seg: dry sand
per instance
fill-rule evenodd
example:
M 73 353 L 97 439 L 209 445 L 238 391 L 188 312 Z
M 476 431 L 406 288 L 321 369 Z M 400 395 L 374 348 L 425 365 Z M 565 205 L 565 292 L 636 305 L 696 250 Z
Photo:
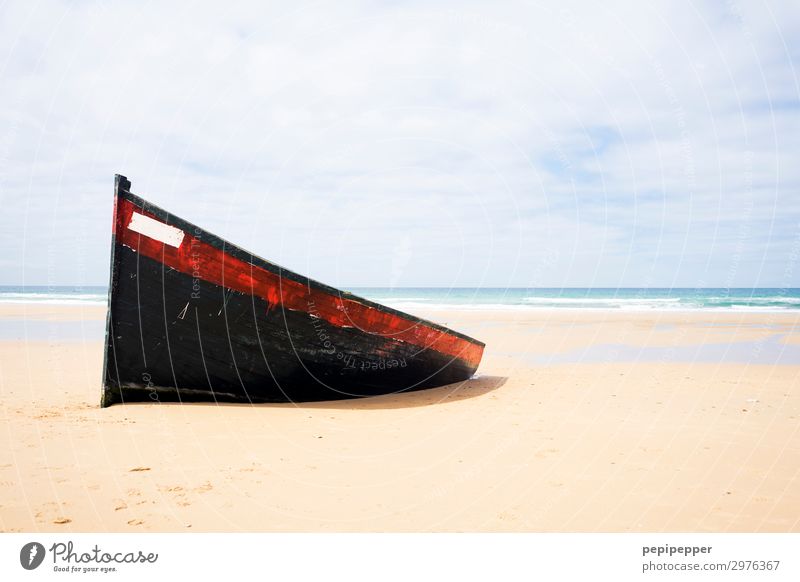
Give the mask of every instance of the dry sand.
M 0 392 L 2 396 L 2 430 L 0 434 L 0 529 L 7 531 L 664 531 L 800 531 L 800 367 L 793 351 L 775 366 L 775 349 L 798 350 L 799 315 L 710 313 L 622 313 L 577 311 L 446 312 L 423 314 L 485 340 L 488 347 L 479 378 L 457 386 L 363 400 L 297 405 L 129 405 L 98 409 L 103 345 L 99 339 L 0 341 Z M 103 308 L 2 306 L 0 321 L 103 320 Z

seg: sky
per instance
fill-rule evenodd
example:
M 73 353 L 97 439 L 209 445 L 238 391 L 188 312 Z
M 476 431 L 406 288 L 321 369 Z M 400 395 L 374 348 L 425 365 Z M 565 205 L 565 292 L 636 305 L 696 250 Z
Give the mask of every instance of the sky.
M 800 287 L 800 25 L 800 6 L 795 2 L 562 2 L 280 2 L 226 3 L 65 2 L 5 1 L 0 17 L 0 285 L 104 285 L 108 279 L 114 173 L 127 175 L 134 193 L 266 259 L 334 286 L 643 287 Z

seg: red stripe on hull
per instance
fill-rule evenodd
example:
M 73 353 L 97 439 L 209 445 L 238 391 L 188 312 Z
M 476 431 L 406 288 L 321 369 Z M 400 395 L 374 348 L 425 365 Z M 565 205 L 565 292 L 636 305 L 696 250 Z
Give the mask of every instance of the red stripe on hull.
M 130 230 L 128 226 L 135 211 L 163 222 L 125 198 L 116 200 L 116 219 L 114 230 L 116 241 L 171 268 L 199 279 L 243 293 L 263 298 L 270 306 L 311 313 L 338 327 L 354 327 L 366 332 L 404 341 L 421 348 L 431 349 L 462 360 L 469 365 L 478 367 L 484 347 L 421 323 L 366 305 L 354 300 L 337 296 L 302 284 L 232 256 L 201 240 L 195 233 L 187 232 L 181 245 L 177 248 Z

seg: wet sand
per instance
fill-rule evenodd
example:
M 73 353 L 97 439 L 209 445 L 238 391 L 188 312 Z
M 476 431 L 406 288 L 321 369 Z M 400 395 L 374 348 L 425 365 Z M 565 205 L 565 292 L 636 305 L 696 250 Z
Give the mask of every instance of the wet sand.
M 453 311 L 421 314 L 485 340 L 488 348 L 477 378 L 460 385 L 362 400 L 294 405 L 215 405 L 139 404 L 99 409 L 103 307 L 0 305 L 0 386 L 3 429 L 0 433 L 0 530 L 16 531 L 800 531 L 800 315 L 761 313 L 561 311 Z

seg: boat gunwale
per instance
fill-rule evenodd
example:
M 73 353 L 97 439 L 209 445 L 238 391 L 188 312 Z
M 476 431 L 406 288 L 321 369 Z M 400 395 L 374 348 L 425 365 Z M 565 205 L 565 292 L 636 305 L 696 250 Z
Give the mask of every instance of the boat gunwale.
M 485 347 L 485 343 L 452 329 L 423 318 L 410 314 L 339 289 L 302 275 L 269 261 L 234 244 L 194 224 L 171 213 L 123 187 L 126 184 L 129 188 L 132 183 L 125 177 L 117 174 L 121 179 L 116 193 L 170 225 L 177 227 L 186 232 L 188 236 L 199 236 L 202 240 L 218 250 L 240 260 L 264 269 L 276 275 L 340 298 L 358 302 L 364 305 L 408 320 L 412 323 L 425 325 L 443 333 L 451 335 L 481 347 Z M 367 330 L 360 330 L 366 333 L 374 333 Z

